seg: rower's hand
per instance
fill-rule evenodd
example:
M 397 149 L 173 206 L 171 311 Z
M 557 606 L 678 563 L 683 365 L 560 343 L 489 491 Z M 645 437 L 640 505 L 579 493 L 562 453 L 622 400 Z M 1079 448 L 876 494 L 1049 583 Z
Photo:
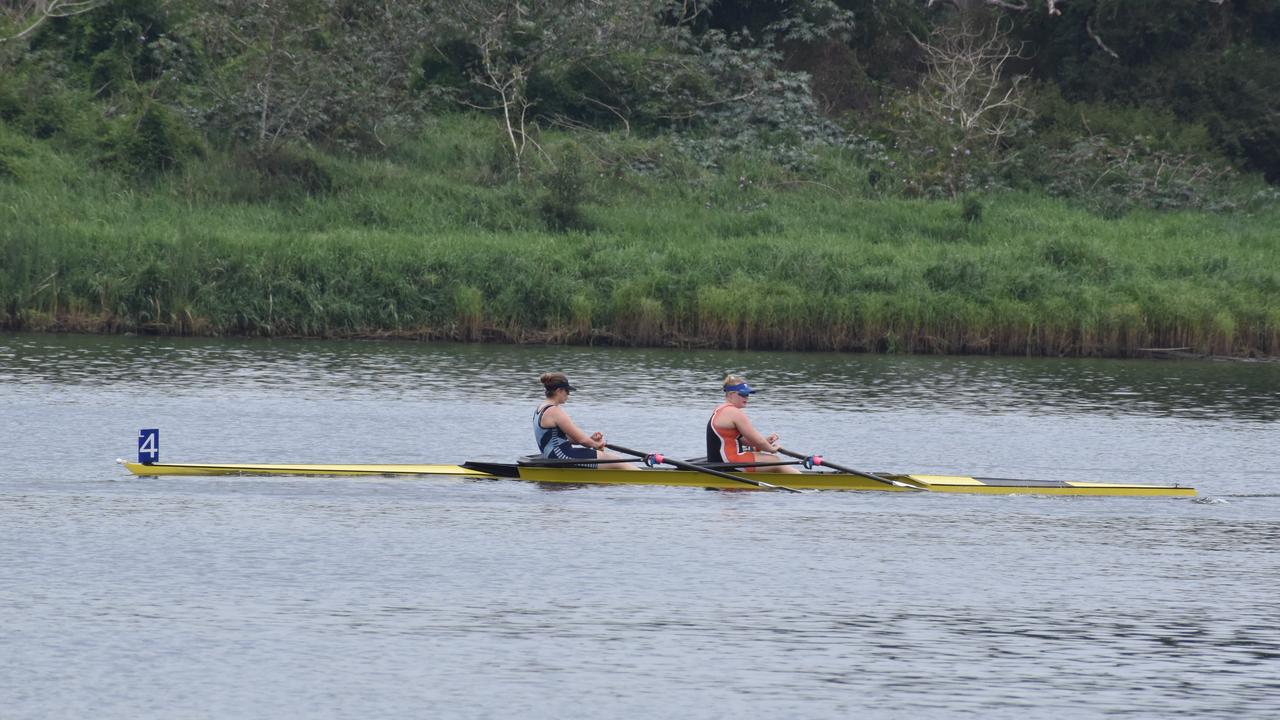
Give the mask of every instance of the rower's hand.
M 766 439 L 769 445 L 776 447 L 780 438 L 777 433 L 771 433 Z
M 606 445 L 603 434 L 601 432 L 597 431 L 590 436 L 591 440 L 597 443 L 596 449 L 600 450 L 604 450 L 606 447 Z

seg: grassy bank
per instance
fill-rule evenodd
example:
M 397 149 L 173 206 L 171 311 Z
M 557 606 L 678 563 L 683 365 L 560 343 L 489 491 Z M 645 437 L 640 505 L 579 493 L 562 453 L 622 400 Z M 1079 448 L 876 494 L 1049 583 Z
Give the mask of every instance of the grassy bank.
M 1280 213 L 1263 199 L 1228 214 L 1139 212 L 1108 220 L 1044 196 L 1007 193 L 954 202 L 882 198 L 871 174 L 853 158 L 829 155 L 801 181 L 783 168 L 743 158 L 739 166 L 708 170 L 677 158 L 662 142 L 600 136 L 579 147 L 549 135 L 542 140 L 556 164 L 520 181 L 502 175 L 487 122 L 459 118 L 436 121 L 424 135 L 372 159 L 295 154 L 270 167 L 212 152 L 158 183 L 138 184 L 80 154 L 0 129 L 0 324 L 9 329 L 346 337 L 373 336 L 796 349 L 1127 356 L 1147 347 L 1182 347 L 1213 354 L 1276 354 L 1280 346 Z

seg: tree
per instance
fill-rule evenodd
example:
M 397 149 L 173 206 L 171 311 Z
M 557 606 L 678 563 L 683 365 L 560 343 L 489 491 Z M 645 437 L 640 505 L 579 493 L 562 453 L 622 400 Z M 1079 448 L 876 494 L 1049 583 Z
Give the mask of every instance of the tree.
M 972 149 L 977 140 L 985 138 L 996 146 L 1010 131 L 1010 120 L 1026 110 L 1022 85 L 1025 75 L 1006 75 L 1005 68 L 1011 59 L 1020 59 L 1022 47 L 1010 39 L 1008 25 L 998 20 L 984 28 L 963 15 L 955 24 L 938 26 L 926 41 L 917 41 L 924 54 L 927 67 L 922 84 L 925 109 L 940 121 L 956 127 L 959 132 L 961 148 Z
M 258 153 L 266 153 L 293 138 L 344 143 L 382 142 L 378 134 L 382 125 L 407 119 L 416 108 L 410 92 L 412 65 L 429 21 L 426 10 L 417 3 L 382 3 L 365 5 L 334 0 L 212 0 L 199 6 L 191 26 L 202 41 L 213 68 L 208 89 L 213 101 L 205 105 L 207 123 L 253 143 Z
M 536 73 L 550 73 L 573 62 L 582 63 L 625 47 L 640 47 L 661 30 L 656 20 L 666 3 L 661 0 L 621 0 L 613 3 L 596 0 L 437 0 L 431 11 L 441 24 L 433 41 L 436 52 L 445 57 L 444 44 L 460 40 L 474 51 L 475 60 L 466 70 L 471 82 L 482 91 L 483 99 L 477 102 L 458 94 L 457 100 L 478 109 L 498 112 L 502 132 L 518 178 L 523 175 L 528 149 L 538 147 L 532 132 L 531 112 L 537 101 L 529 93 L 530 78 Z
M 995 182 L 1002 164 L 1008 162 L 1008 141 L 1021 125 L 1016 121 L 1028 111 L 1024 104 L 1024 76 L 1006 73 L 1009 62 L 1021 57 L 1022 44 L 1010 40 L 1008 20 L 996 17 L 987 22 L 961 14 L 950 23 L 937 26 L 924 40 L 916 39 L 925 64 L 918 91 L 903 103 L 902 125 L 895 130 L 896 142 L 919 165 L 919 192 L 956 198 L 963 192 Z
M 10 22 L 23 29 L 10 36 L 0 36 L 0 42 L 21 39 L 34 31 L 49 19 L 68 17 L 85 13 L 107 4 L 111 0 L 6 0 L 0 3 L 0 14 L 7 16 Z

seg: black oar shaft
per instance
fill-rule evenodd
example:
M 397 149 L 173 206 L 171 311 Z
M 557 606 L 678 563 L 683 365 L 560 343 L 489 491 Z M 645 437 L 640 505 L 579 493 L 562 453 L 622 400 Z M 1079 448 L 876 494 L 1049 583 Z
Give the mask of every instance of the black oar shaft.
M 838 471 L 862 477 L 893 486 L 921 489 L 919 486 L 887 478 L 871 473 L 854 469 L 830 462 L 823 458 L 820 464 Z M 779 447 L 778 453 L 802 460 L 806 460 L 808 456 L 791 451 L 785 448 Z
M 747 484 L 767 489 L 798 493 L 802 491 L 788 487 L 736 476 L 731 474 L 662 456 L 661 462 L 668 464 L 680 469 L 699 472 L 735 482 Z M 612 444 L 605 445 L 612 450 L 642 458 L 646 457 L 650 454 Z

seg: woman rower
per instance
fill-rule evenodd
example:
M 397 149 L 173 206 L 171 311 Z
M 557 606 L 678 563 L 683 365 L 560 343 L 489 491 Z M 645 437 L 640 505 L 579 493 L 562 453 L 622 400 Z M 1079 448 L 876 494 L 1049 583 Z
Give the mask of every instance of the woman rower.
M 751 394 L 755 392 L 741 377 L 731 374 L 725 377 L 723 383 L 724 401 L 713 413 L 707 425 L 707 462 L 712 463 L 744 464 L 781 462 L 781 457 L 777 454 L 779 437 L 775 432 L 766 437 L 756 430 L 747 416 L 744 409 Z M 798 473 L 799 469 L 794 464 L 782 465 L 746 465 L 740 469 L 750 472 Z
M 534 417 L 534 429 L 535 439 L 542 457 L 549 459 L 566 460 L 588 459 L 593 460 L 616 460 L 622 458 L 605 450 L 606 444 L 602 432 L 595 432 L 589 435 L 576 426 L 563 407 L 574 389 L 563 372 L 549 372 L 539 377 L 544 387 L 546 399 L 538 408 Z M 630 463 L 610 463 L 610 469 L 638 470 Z

